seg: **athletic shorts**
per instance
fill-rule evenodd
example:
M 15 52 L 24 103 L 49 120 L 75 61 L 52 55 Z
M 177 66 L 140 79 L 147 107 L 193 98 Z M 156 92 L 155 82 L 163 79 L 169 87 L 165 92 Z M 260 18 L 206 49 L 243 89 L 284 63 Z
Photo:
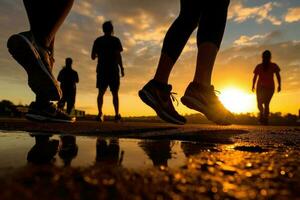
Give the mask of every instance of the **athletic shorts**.
M 106 91 L 109 86 L 111 92 L 117 92 L 119 91 L 120 83 L 120 79 L 119 75 L 111 76 L 106 76 L 98 74 L 97 75 L 97 81 L 96 86 L 98 89 L 102 91 Z

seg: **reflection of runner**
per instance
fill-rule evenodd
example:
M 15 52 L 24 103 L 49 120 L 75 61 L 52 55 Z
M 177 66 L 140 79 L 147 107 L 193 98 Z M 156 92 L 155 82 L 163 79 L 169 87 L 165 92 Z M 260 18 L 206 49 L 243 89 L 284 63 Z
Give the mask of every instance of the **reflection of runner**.
M 274 79 L 273 78 L 274 74 L 276 74 L 278 85 L 277 91 L 280 92 L 281 90 L 281 84 L 280 69 L 276 63 L 272 63 L 271 60 L 271 52 L 267 50 L 263 52 L 262 57 L 262 63 L 256 66 L 255 70 L 254 71 L 254 76 L 253 80 L 252 91 L 256 90 L 255 89 L 255 85 L 258 77 L 257 88 L 256 86 L 257 102 L 258 108 L 260 112 L 259 122 L 262 124 L 268 125 L 269 109 L 269 105 L 271 100 L 274 93 L 275 87 Z
M 67 135 L 65 136 L 61 136 L 61 144 L 59 150 L 59 156 L 63 161 L 65 166 L 69 166 L 71 165 L 71 161 L 77 156 L 78 152 L 78 147 L 76 143 L 76 138 L 75 136 Z
M 115 111 L 115 121 L 121 121 L 121 116 L 119 113 L 119 97 L 118 95 L 120 83 L 120 76 L 119 67 L 121 70 L 121 75 L 124 76 L 124 69 L 123 67 L 121 53 L 123 50 L 120 40 L 117 37 L 113 36 L 113 27 L 112 22 L 108 21 L 103 24 L 103 28 L 104 36 L 98 37 L 95 41 L 93 45 L 91 57 L 93 60 L 98 58 L 97 73 L 97 87 L 99 91 L 97 100 L 98 104 L 98 114 L 97 121 L 103 121 L 102 104 L 103 106 L 103 97 L 107 88 L 109 87 L 111 91 L 113 98 L 113 103 Z
M 154 166 L 168 166 L 168 160 L 172 158 L 171 151 L 172 146 L 170 141 L 166 140 L 160 141 L 153 140 L 155 141 L 146 140 L 140 142 L 139 145 L 145 152 L 152 161 Z
M 59 141 L 57 140 L 50 140 L 51 135 L 33 135 L 31 136 L 35 137 L 35 144 L 30 150 L 27 155 L 27 158 L 28 162 L 36 164 L 51 164 L 54 159 L 55 154 L 56 155 L 59 143 Z
M 202 146 L 202 143 L 196 142 L 186 142 L 182 141 L 181 143 L 181 147 L 186 157 L 188 157 L 193 156 L 198 154 L 202 151 L 206 150 L 207 149 Z
M 172 69 L 188 40 L 193 31 L 198 27 L 197 41 L 198 47 L 198 53 L 196 70 L 194 79 L 189 85 L 184 95 L 181 100 L 183 104 L 192 109 L 196 110 L 205 114 L 207 118 L 219 124 L 230 124 L 232 117 L 231 113 L 224 108 L 215 94 L 214 88 L 211 84 L 211 77 L 215 59 L 221 43 L 225 27 L 229 0 L 180 0 L 181 8 L 178 18 L 174 22 L 168 31 L 165 37 L 160 59 L 154 79 L 147 83 L 139 93 L 140 97 L 144 102 L 155 110 L 159 117 L 168 122 L 179 124 L 183 124 L 187 121 L 183 116 L 179 115 L 173 106 L 171 98 L 173 99 L 172 86 L 168 84 L 169 75 Z
M 96 148 L 96 161 L 98 164 L 111 165 L 117 165 L 117 166 L 122 164 L 123 157 L 124 153 L 123 150 L 120 154 L 120 150 L 119 141 L 118 139 L 109 139 L 109 142 L 103 138 L 98 137 L 97 139 Z
M 71 58 L 66 58 L 66 64 L 65 66 L 60 72 L 57 79 L 61 84 L 62 94 L 63 94 L 62 98 L 58 103 L 58 107 L 61 109 L 63 109 L 65 105 L 66 101 L 67 103 L 67 113 L 70 115 L 73 108 L 74 108 L 76 96 L 76 83 L 80 82 L 79 81 L 78 74 L 75 70 L 72 69 L 72 64 L 73 62 Z
M 59 109 L 58 109 L 49 101 L 54 100 L 59 100 L 61 96 L 61 92 L 53 74 L 52 71 L 54 60 L 53 54 L 54 40 L 56 33 L 66 17 L 73 4 L 73 0 L 45 0 L 41 1 L 33 0 L 24 0 L 24 2 L 30 25 L 30 31 L 28 31 L 13 35 L 8 39 L 7 46 L 9 51 L 17 62 L 25 69 L 28 75 L 28 83 L 33 92 L 36 94 L 36 101 L 30 104 L 29 112 L 26 117 L 33 120 L 44 121 L 71 122 L 75 120 L 70 117 Z

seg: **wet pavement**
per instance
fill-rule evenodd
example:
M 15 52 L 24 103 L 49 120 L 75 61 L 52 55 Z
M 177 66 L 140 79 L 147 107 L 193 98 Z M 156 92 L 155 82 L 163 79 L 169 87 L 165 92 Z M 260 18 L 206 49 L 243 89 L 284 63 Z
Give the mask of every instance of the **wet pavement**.
M 9 122 L 4 126 L 0 119 L 0 183 L 1 190 L 0 199 L 169 199 L 296 199 L 300 199 L 300 127 L 233 126 L 223 127 L 211 125 L 198 125 L 172 126 L 161 124 L 124 123 L 120 124 L 102 124 L 102 129 L 95 130 L 96 125 L 91 123 L 87 131 L 79 128 L 73 130 L 52 124 L 34 126 L 28 124 L 22 127 L 26 122 L 18 122 L 14 129 L 14 124 Z M 45 132 L 47 126 L 51 126 L 51 134 Z M 89 122 L 83 122 L 74 126 L 80 127 Z M 61 130 L 55 134 L 56 129 Z

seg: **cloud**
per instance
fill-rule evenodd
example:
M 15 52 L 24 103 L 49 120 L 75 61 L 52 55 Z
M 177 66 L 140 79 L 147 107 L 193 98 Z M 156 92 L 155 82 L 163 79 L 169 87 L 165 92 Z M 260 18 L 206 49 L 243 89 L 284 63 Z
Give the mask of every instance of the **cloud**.
M 285 21 L 290 23 L 295 22 L 296 22 L 300 21 L 300 7 L 297 7 L 293 8 L 289 8 L 287 14 L 285 16 Z
M 259 35 L 261 34 L 259 34 L 251 36 L 243 35 L 240 36 L 239 39 L 235 40 L 234 43 L 235 46 L 248 46 L 257 45 L 263 43 L 268 43 L 272 42 L 278 38 L 279 38 L 283 35 L 282 34 L 279 30 L 268 33 Z
M 281 25 L 282 21 L 275 16 L 270 14 L 274 7 L 279 7 L 279 3 L 273 2 L 266 3 L 260 6 L 252 7 L 246 7 L 243 3 L 242 1 L 233 1 L 229 9 L 228 18 L 238 23 L 241 23 L 247 21 L 245 20 L 253 19 L 258 23 L 263 23 L 264 21 L 268 21 L 272 23 L 274 25 Z

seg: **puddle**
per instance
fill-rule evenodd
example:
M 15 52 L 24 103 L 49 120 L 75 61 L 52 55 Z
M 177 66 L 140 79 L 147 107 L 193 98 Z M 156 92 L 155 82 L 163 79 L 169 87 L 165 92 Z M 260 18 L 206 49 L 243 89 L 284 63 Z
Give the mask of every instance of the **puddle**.
M 35 134 L 23 132 L 8 132 L 2 131 L 0 134 L 0 170 L 0 175 L 11 169 L 15 169 L 32 164 L 49 164 L 59 166 L 88 167 L 94 165 L 119 165 L 126 168 L 134 169 L 138 169 L 164 165 L 170 167 L 179 167 L 183 165 L 188 157 L 204 151 L 217 151 L 215 144 L 194 142 L 184 142 L 176 140 L 155 140 L 147 139 L 143 140 L 133 139 L 125 139 L 109 138 L 90 136 L 79 136 L 61 135 Z

